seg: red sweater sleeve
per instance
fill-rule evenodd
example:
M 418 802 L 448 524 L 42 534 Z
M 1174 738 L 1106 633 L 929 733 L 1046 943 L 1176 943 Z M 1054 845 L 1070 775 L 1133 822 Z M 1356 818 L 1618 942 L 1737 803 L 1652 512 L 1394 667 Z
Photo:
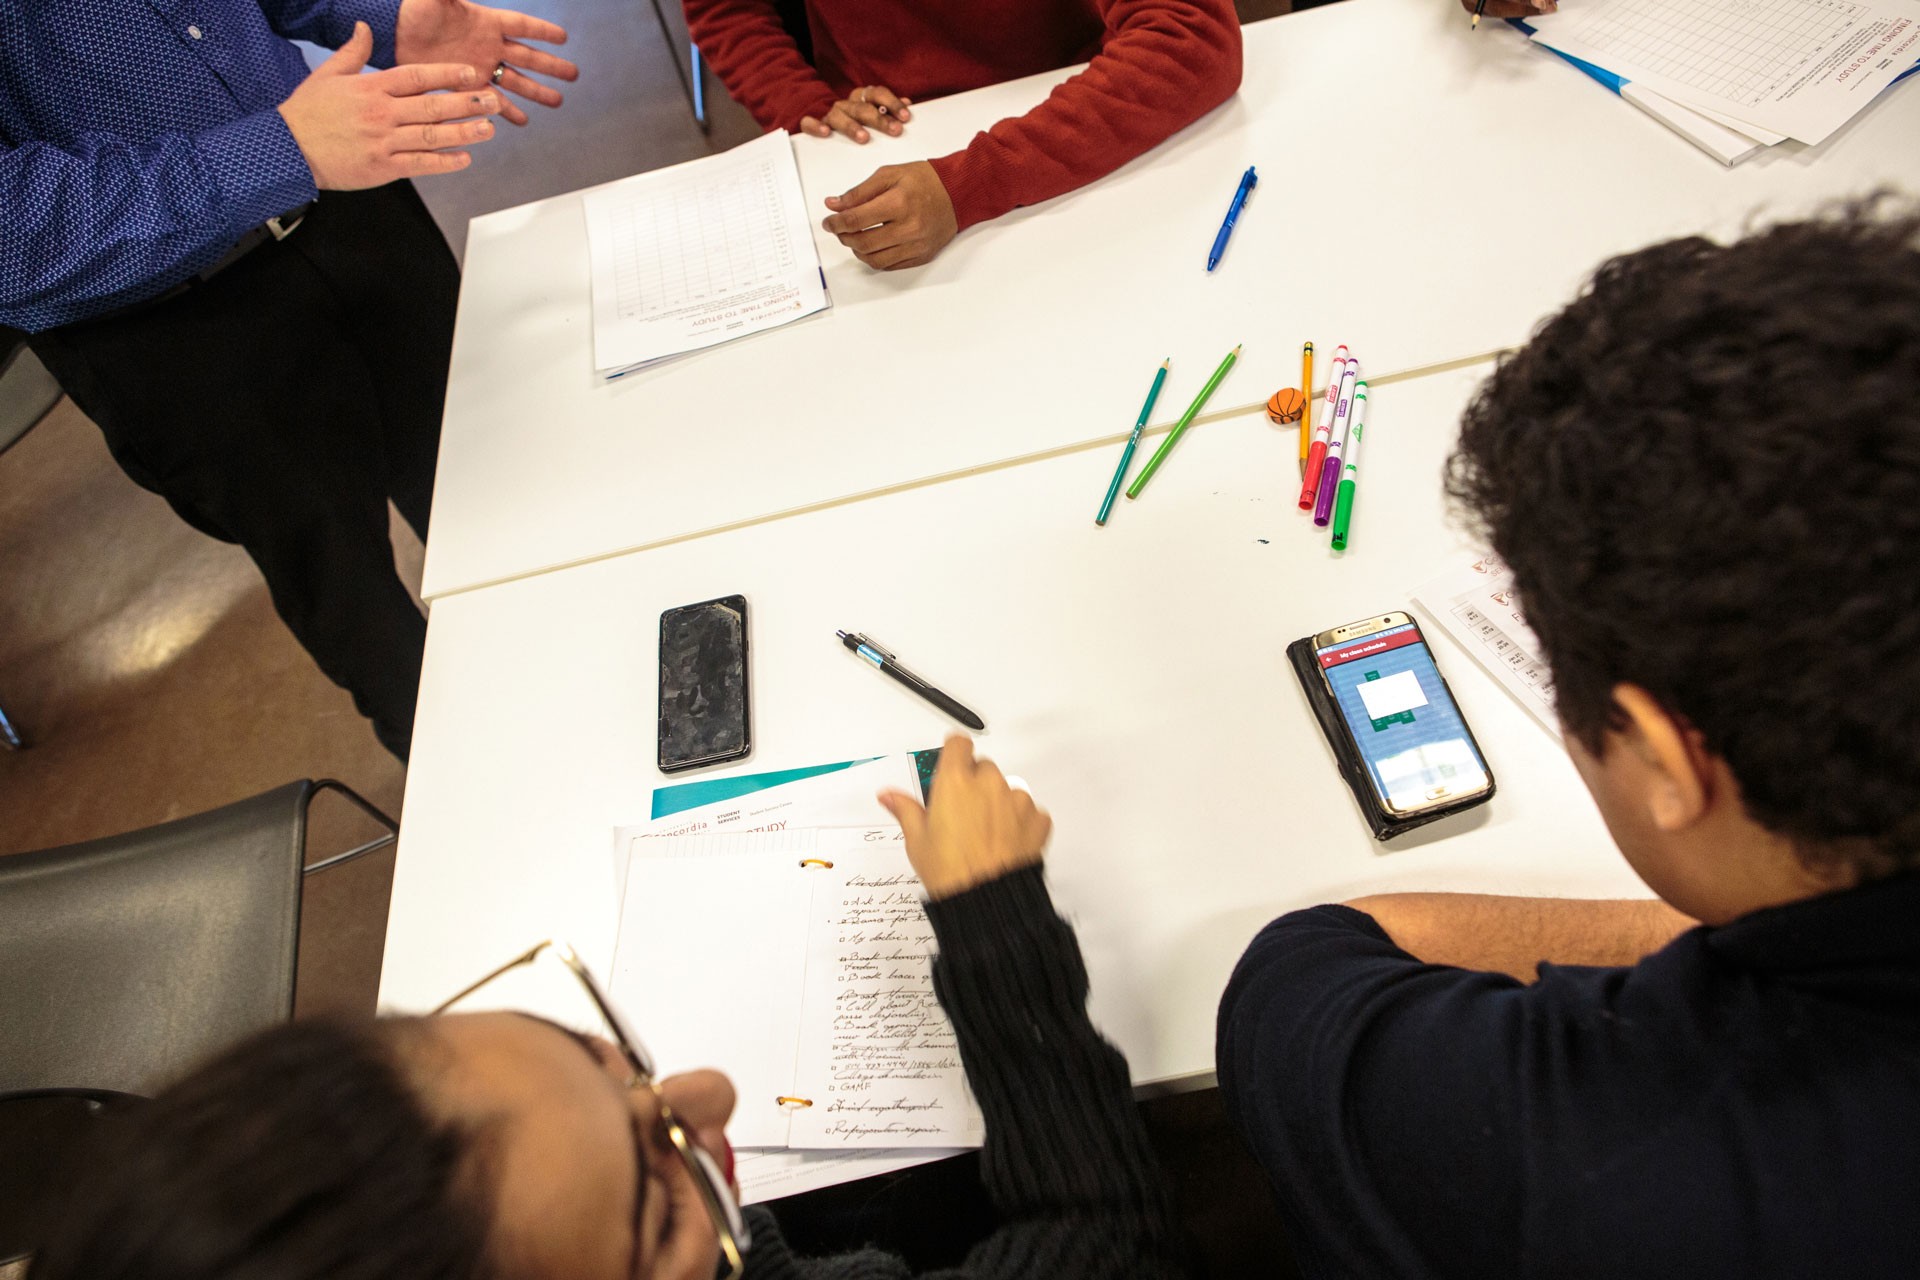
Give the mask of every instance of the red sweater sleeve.
M 1102 49 L 1085 70 L 1056 88 L 1045 101 L 1023 116 L 1002 121 L 977 136 L 965 149 L 931 161 L 952 200 L 960 229 L 1073 190 L 1119 168 L 1225 101 L 1238 89 L 1242 73 L 1242 34 L 1232 0 L 1103 0 L 1105 35 Z M 687 0 L 690 14 L 695 4 L 713 0 Z
M 804 58 L 769 0 L 684 0 L 684 10 L 692 39 L 719 76 L 729 93 L 747 109 L 764 129 L 798 130 L 803 116 L 823 117 L 839 97 Z

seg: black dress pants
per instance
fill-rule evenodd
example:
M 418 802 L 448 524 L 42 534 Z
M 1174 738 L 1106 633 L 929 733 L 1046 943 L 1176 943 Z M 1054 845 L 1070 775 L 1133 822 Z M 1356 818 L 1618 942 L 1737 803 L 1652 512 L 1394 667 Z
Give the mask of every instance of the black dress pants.
M 384 744 L 403 760 L 409 750 L 426 623 L 393 566 L 387 511 L 389 497 L 420 538 L 426 539 L 458 287 L 458 267 L 443 237 L 411 185 L 403 182 L 367 192 L 326 192 L 288 239 L 261 245 L 209 280 L 153 306 L 33 335 L 29 344 L 74 400 L 99 425 L 115 458 L 133 481 L 165 498 L 184 520 L 213 537 L 242 545 L 260 568 L 281 617 L 327 675 L 350 692 Z

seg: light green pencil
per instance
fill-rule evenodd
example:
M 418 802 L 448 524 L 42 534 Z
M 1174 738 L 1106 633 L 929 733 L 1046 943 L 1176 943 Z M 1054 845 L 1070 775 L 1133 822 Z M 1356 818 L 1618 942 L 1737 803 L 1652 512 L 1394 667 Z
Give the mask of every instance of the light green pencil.
M 1235 362 L 1242 349 L 1243 344 L 1236 347 L 1228 354 L 1166 438 L 1150 459 L 1141 473 L 1126 491 L 1128 499 L 1136 499 Z

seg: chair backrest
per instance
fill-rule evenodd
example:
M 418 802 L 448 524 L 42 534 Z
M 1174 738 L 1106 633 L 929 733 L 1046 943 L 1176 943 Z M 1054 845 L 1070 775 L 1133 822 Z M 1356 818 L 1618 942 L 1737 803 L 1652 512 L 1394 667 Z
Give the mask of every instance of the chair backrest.
M 0 858 L 0 1091 L 72 1087 L 150 1094 L 210 1053 L 291 1016 L 307 805 L 314 785 L 302 780 L 215 811 L 112 838 Z

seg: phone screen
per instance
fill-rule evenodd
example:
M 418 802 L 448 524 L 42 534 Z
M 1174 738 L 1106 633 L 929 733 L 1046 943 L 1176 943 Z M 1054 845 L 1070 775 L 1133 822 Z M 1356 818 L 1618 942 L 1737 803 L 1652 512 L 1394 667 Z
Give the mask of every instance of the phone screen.
M 1323 675 L 1367 770 L 1377 797 L 1390 813 L 1402 816 L 1451 805 L 1488 789 L 1490 773 L 1438 670 L 1416 624 L 1409 622 L 1315 648 Z
M 747 666 L 747 605 L 744 596 L 735 595 L 668 610 L 660 616 L 660 664 L 658 758 L 660 770 L 668 772 L 740 759 L 751 750 Z

